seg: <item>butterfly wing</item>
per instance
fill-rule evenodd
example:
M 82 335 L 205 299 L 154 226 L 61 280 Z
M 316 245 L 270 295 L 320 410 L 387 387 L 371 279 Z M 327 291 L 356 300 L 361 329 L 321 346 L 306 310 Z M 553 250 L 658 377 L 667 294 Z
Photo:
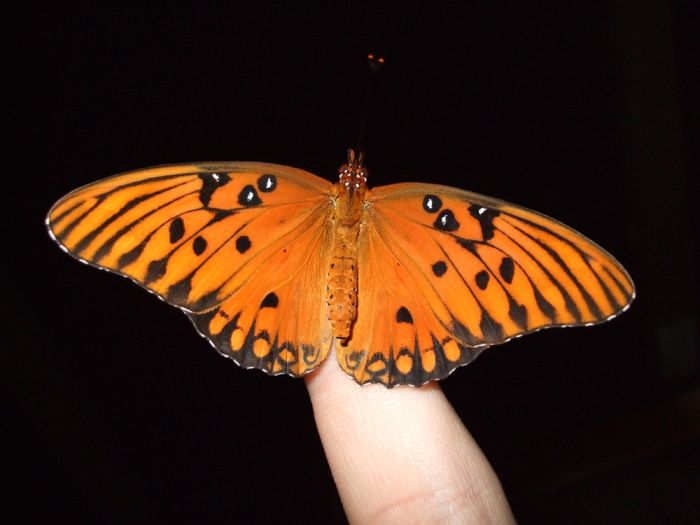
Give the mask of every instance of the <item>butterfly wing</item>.
M 358 249 L 359 293 L 359 313 L 348 346 L 338 345 L 338 358 L 342 367 L 360 383 L 407 384 L 417 385 L 446 376 L 458 366 L 469 363 L 486 347 L 547 327 L 590 325 L 608 320 L 626 309 L 634 298 L 634 286 L 627 272 L 612 256 L 587 238 L 561 223 L 530 210 L 495 199 L 444 186 L 408 183 L 373 188 Z
M 330 182 L 301 170 L 272 164 L 235 162 L 171 165 L 124 173 L 81 188 L 61 199 L 51 210 L 46 221 L 51 235 L 63 249 L 84 262 L 131 278 L 169 303 L 186 311 L 200 331 L 218 350 L 242 364 L 275 373 L 303 374 L 323 361 L 331 340 L 324 321 L 325 266 L 331 234 L 328 228 Z M 310 347 L 300 353 L 307 359 L 295 362 L 290 356 L 300 344 Z M 308 318 L 289 314 L 303 312 Z

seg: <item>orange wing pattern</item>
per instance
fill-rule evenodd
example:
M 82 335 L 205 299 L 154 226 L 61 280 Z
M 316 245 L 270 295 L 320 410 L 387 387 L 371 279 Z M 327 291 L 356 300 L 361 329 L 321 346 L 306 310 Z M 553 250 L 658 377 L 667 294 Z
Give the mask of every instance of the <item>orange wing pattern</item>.
M 186 311 L 200 331 L 218 350 L 245 366 L 260 368 L 271 373 L 304 374 L 319 364 L 327 353 L 331 338 L 324 318 L 327 308 L 324 300 L 326 267 L 324 263 L 330 250 L 330 183 L 302 170 L 271 164 L 238 162 L 171 165 L 125 173 L 86 186 L 67 195 L 52 208 L 46 221 L 50 232 L 63 249 L 84 262 L 131 278 L 164 300 Z
M 587 238 L 560 223 L 535 212 L 491 198 L 443 186 L 410 183 L 380 187 L 372 190 L 358 248 L 359 285 L 358 316 L 347 346 L 338 345 L 337 354 L 340 366 L 360 383 L 403 384 L 417 385 L 446 376 L 459 366 L 469 363 L 485 348 L 546 327 L 590 325 L 608 320 L 626 309 L 634 297 L 633 283 L 623 267 L 610 255 Z

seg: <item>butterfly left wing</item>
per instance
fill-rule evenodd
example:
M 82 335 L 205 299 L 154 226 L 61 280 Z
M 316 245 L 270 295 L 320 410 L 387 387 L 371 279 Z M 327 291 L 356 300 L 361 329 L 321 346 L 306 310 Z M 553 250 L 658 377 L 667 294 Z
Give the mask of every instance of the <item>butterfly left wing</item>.
M 358 247 L 359 313 L 347 346 L 337 345 L 337 357 L 342 368 L 360 383 L 405 384 L 417 385 L 446 376 L 458 366 L 469 363 L 485 348 L 546 327 L 590 325 L 608 320 L 627 308 L 634 296 L 634 285 L 623 267 L 609 254 L 585 237 L 559 222 L 532 211 L 495 199 L 445 186 L 405 183 L 372 189 Z
M 167 302 L 188 312 L 198 329 L 219 351 L 247 367 L 260 368 L 268 372 L 301 375 L 321 363 L 331 342 L 328 324 L 323 322 L 325 277 L 330 238 L 328 215 L 330 182 L 304 171 L 274 164 L 235 162 L 168 165 L 125 173 L 80 188 L 60 200 L 51 210 L 46 221 L 52 236 L 64 250 L 84 262 L 129 277 Z M 291 357 L 301 348 L 302 361 Z

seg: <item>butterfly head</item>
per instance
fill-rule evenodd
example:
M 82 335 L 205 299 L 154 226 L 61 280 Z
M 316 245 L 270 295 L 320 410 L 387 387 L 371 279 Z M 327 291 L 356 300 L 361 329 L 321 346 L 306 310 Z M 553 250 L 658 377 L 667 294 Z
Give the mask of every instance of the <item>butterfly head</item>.
M 367 182 L 368 172 L 367 168 L 363 165 L 364 159 L 364 152 L 361 152 L 356 156 L 354 149 L 348 149 L 347 160 L 345 164 L 341 165 L 338 172 L 340 185 L 346 190 L 355 191 L 365 187 Z

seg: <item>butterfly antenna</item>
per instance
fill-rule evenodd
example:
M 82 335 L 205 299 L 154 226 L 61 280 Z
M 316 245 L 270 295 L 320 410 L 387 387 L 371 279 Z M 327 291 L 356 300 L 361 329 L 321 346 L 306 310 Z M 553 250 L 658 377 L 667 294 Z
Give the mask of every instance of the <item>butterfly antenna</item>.
M 369 69 L 369 75 L 366 92 L 359 129 L 359 133 L 356 151 L 358 151 L 360 164 L 361 165 L 364 159 L 364 138 L 370 103 L 374 77 L 384 63 L 384 59 L 382 57 L 378 57 L 370 53 L 367 58 Z

